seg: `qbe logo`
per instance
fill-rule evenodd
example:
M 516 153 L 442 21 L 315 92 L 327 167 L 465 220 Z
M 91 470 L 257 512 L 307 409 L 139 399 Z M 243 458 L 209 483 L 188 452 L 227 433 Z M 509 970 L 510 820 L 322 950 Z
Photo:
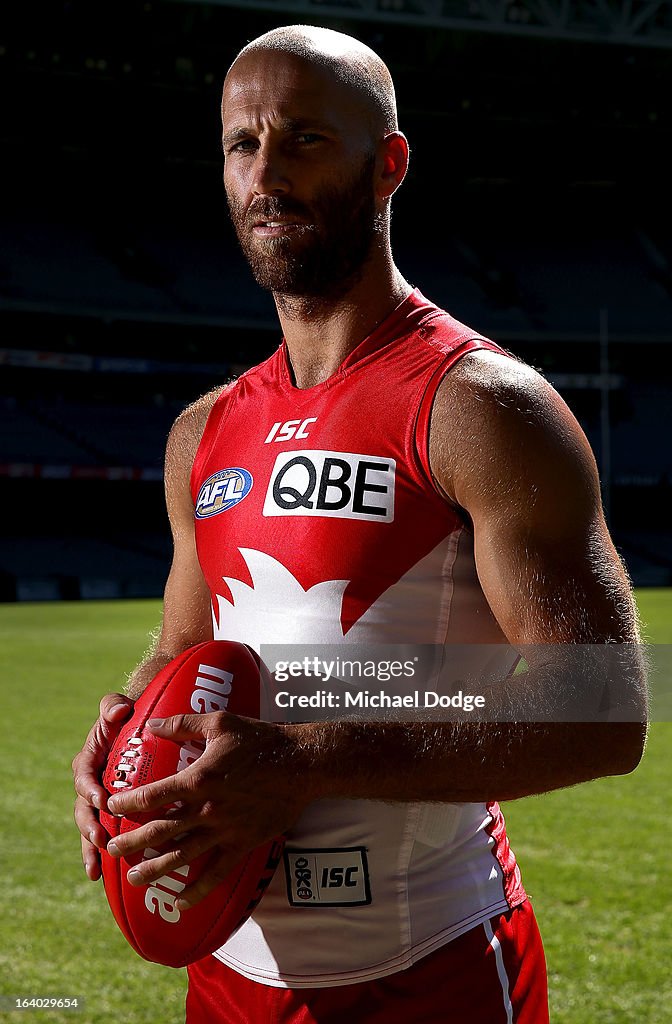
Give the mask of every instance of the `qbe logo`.
M 253 485 L 253 478 L 250 472 L 245 469 L 237 467 L 221 470 L 210 476 L 201 486 L 195 506 L 195 516 L 199 519 L 205 519 L 227 510 L 240 503 L 250 491 Z
M 323 906 L 358 906 L 371 904 L 371 898 L 366 851 L 364 846 L 332 849 L 284 849 L 284 858 L 289 904 L 294 907 Z
M 275 461 L 264 502 L 263 516 L 311 516 L 355 519 L 376 522 L 392 522 L 394 518 L 394 499 L 396 464 L 394 459 L 361 454 L 315 450 L 281 452 Z

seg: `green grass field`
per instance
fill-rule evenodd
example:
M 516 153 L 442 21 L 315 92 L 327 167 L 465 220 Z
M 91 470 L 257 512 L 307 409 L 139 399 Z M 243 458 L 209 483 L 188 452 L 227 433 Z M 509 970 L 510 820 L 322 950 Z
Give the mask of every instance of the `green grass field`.
M 4 997 L 76 997 L 85 1004 L 79 1012 L 0 1012 L 0 1020 L 68 1021 L 89 1024 L 118 1021 L 128 1024 L 172 1024 L 182 1021 L 186 973 L 148 964 L 132 953 L 116 926 L 107 907 L 101 884 L 88 883 L 81 868 L 78 835 L 72 817 L 73 794 L 69 764 L 95 718 L 101 694 L 122 688 L 126 674 L 142 656 L 161 613 L 158 601 L 0 605 L 0 639 L 4 725 L 2 741 L 2 831 L 0 836 L 3 894 L 0 993 Z M 665 813 L 670 788 L 672 724 L 653 724 L 645 757 L 635 773 L 511 803 L 505 807 L 510 836 L 540 923 L 549 965 L 552 1024 L 661 1024 L 672 1019 L 672 972 L 670 968 L 672 887 Z M 672 645 L 672 591 L 644 590 L 637 594 L 648 640 Z

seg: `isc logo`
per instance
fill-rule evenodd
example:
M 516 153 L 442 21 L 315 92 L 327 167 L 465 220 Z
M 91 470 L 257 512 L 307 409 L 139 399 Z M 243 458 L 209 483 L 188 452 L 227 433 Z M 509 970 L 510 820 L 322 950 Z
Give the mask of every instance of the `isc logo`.
M 394 495 L 396 464 L 394 459 L 342 452 L 306 450 L 299 452 L 282 452 L 276 459 L 268 486 L 263 509 L 263 516 L 312 516 L 342 518 L 392 523 L 394 516 Z
M 365 905 L 371 902 L 366 853 L 364 847 L 330 849 L 285 850 L 284 855 L 289 902 L 293 906 L 318 906 L 322 905 L 337 906 Z
M 303 420 L 290 420 L 283 423 L 280 422 L 274 423 L 264 443 L 289 441 L 294 438 L 299 439 L 303 439 L 308 437 L 307 428 L 308 424 L 316 422 L 317 417 L 311 417 Z
M 208 478 L 201 486 L 195 508 L 195 516 L 199 519 L 207 518 L 231 508 L 238 504 L 251 490 L 253 483 L 253 477 L 247 470 L 236 467 L 219 471 Z

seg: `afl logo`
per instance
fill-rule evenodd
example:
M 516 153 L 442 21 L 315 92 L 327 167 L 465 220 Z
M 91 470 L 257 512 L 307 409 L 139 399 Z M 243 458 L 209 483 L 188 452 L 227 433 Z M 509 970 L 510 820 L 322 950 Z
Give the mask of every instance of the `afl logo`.
M 250 491 L 253 485 L 253 478 L 250 472 L 242 468 L 235 467 L 219 471 L 208 478 L 201 486 L 196 503 L 195 512 L 196 518 L 201 519 L 208 518 L 233 507 L 242 501 Z

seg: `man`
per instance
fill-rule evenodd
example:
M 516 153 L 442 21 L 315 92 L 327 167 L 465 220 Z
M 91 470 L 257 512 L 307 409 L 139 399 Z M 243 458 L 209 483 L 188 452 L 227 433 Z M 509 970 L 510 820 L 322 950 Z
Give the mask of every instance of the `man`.
M 237 235 L 258 283 L 274 295 L 285 340 L 271 359 L 195 402 L 174 423 L 166 453 L 166 498 L 174 539 L 174 559 L 166 587 L 162 630 L 154 651 L 131 677 L 128 696 L 108 695 L 83 750 L 73 763 L 84 862 L 89 879 L 100 877 L 97 849 L 109 840 L 95 814 L 106 802 L 97 777 L 114 734 L 150 678 L 181 650 L 213 636 L 250 643 L 395 643 L 492 646 L 503 679 L 510 675 L 518 651 L 549 645 L 637 644 L 638 626 L 630 585 L 605 526 L 594 458 L 582 430 L 563 401 L 541 376 L 438 308 L 403 278 L 392 259 L 389 201 L 407 173 L 408 142 L 398 128 L 393 83 L 381 58 L 353 37 L 311 26 L 288 26 L 261 36 L 242 49 L 226 75 L 222 107 L 226 194 Z M 187 1021 L 404 1021 L 541 1024 L 548 1019 L 544 952 L 497 802 L 634 770 L 643 751 L 645 708 L 641 672 L 635 666 L 628 695 L 636 712 L 617 724 L 519 724 L 322 722 L 275 726 L 221 713 L 170 719 L 155 727 L 157 734 L 180 740 L 206 736 L 206 753 L 178 777 L 109 799 L 116 814 L 181 802 L 178 816 L 153 821 L 107 846 L 115 856 L 166 843 L 166 852 L 133 870 L 133 884 L 144 885 L 216 846 L 214 866 L 177 901 L 184 910 L 204 897 L 247 850 L 287 829 L 289 855 L 254 915 L 220 951 L 190 968 Z M 302 907 L 290 875 L 304 854 L 349 864 L 357 883 L 350 898 Z M 535 687 L 563 689 L 562 675 L 532 656 L 524 686 L 508 688 L 523 709 Z M 443 197 L 438 165 L 431 213 L 441 231 Z M 232 501 L 213 503 L 213 482 L 232 480 Z

